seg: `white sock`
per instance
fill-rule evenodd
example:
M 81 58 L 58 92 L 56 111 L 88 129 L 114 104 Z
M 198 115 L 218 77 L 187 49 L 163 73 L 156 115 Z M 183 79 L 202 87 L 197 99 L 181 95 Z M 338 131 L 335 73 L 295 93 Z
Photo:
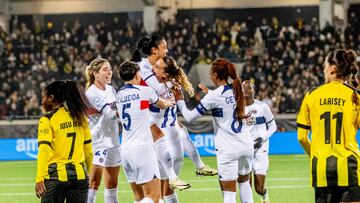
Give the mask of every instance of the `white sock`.
M 176 192 L 174 192 L 174 193 L 168 196 L 164 196 L 164 199 L 166 203 L 178 203 L 179 202 Z
M 147 197 L 146 197 L 139 202 L 140 203 L 154 203 L 154 202 L 151 198 Z
M 134 201 L 134 203 L 139 203 L 139 201 Z
M 247 182 L 239 183 L 238 184 L 239 190 L 239 194 L 241 202 L 244 203 L 253 203 L 253 198 L 252 191 L 249 181 L 245 181 Z
M 197 169 L 200 169 L 204 167 L 205 165 L 202 161 L 198 152 L 198 151 L 194 145 L 189 135 L 187 128 L 183 126 L 183 127 L 180 128 L 179 133 L 180 136 L 182 140 L 185 153 L 187 154 L 195 165 Z
M 236 192 L 224 191 L 223 192 L 224 203 L 236 203 Z M 243 201 L 242 203 L 244 203 Z
M 93 189 L 89 189 L 88 192 L 88 198 L 87 203 L 95 203 L 96 201 L 96 196 L 97 190 Z
M 170 153 L 167 148 L 166 141 L 164 137 L 162 137 L 155 142 L 155 148 L 157 157 L 160 162 L 164 168 L 169 178 L 169 180 L 174 180 L 178 177 L 177 176 L 173 168 L 172 162 L 171 158 Z
M 165 203 L 163 199 L 159 199 L 159 203 Z
M 104 192 L 104 197 L 105 203 L 118 203 L 117 194 L 117 188 L 114 188 L 110 189 L 105 189 Z

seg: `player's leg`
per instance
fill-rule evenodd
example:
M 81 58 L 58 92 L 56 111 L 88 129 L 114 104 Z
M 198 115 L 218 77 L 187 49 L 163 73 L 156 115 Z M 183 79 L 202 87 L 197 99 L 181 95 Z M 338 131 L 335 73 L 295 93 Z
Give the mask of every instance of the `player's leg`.
M 131 185 L 130 186 L 133 192 L 134 198 L 134 202 L 140 202 L 143 198 L 144 200 L 144 194 L 141 186 L 136 184 L 137 183 L 133 182 L 129 184 Z
M 195 173 L 199 176 L 210 176 L 217 175 L 217 170 L 215 169 L 210 168 L 209 166 L 204 164 L 201 158 L 197 149 L 191 139 L 189 135 L 189 133 L 187 129 L 184 125 L 179 122 L 178 121 L 179 127 L 179 134 L 181 138 L 184 150 L 196 167 L 197 169 Z
M 103 168 L 106 157 L 104 153 L 105 149 L 95 149 L 94 147 L 93 166 L 89 174 L 89 182 L 88 201 L 86 202 L 90 203 L 94 203 L 96 202 L 96 198 L 97 192 L 101 182 L 103 170 Z
M 345 188 L 344 191 L 341 196 L 341 202 L 360 202 L 360 186 L 350 186 L 346 187 L 343 188 Z
M 184 187 L 188 187 L 189 184 L 178 177 L 177 176 L 174 170 L 169 150 L 168 150 L 166 141 L 163 133 L 160 129 L 156 124 L 152 124 L 150 128 L 152 133 L 155 145 L 155 149 L 157 157 L 159 161 L 164 168 L 169 179 L 171 184 L 176 188 L 180 189 Z
M 147 146 L 135 147 L 138 149 L 132 149 L 132 151 L 137 151 L 134 157 L 137 159 L 131 162 L 138 163 L 136 168 L 133 168 L 135 176 L 136 184 L 141 185 L 144 194 L 144 198 L 140 202 L 148 203 L 157 202 L 159 201 L 161 194 L 161 187 L 159 178 L 160 176 L 159 167 L 157 163 L 157 159 L 154 147 L 150 145 L 145 145 Z M 142 156 L 141 161 L 137 158 Z
M 145 183 L 141 185 L 144 192 L 144 199 L 139 203 L 155 203 L 159 201 L 160 197 L 160 188 L 161 188 L 160 184 L 160 180 L 156 178 L 155 178 L 149 182 Z
M 250 173 L 252 169 L 252 165 L 254 153 L 253 147 L 248 150 L 244 151 L 240 153 L 240 156 L 238 162 L 238 181 L 237 179 L 239 189 L 239 193 L 241 202 L 253 203 L 253 198 L 252 191 L 249 179 L 250 179 Z
M 103 171 L 104 182 L 105 188 L 104 195 L 105 203 L 109 202 L 113 203 L 114 202 L 118 202 L 117 193 L 118 178 L 120 167 L 120 161 L 121 163 L 120 155 L 120 151 L 119 147 L 113 147 L 115 148 L 108 149 L 106 156 L 105 167 Z
M 263 152 L 258 151 L 254 156 L 253 164 L 254 178 L 254 185 L 256 193 L 260 195 L 262 203 L 268 203 L 270 202 L 268 194 L 268 190 L 265 187 L 265 181 L 266 175 L 268 168 L 269 162 L 268 158 L 268 154 Z
M 222 191 L 223 197 L 223 202 L 226 203 L 236 203 L 236 180 L 238 176 L 238 169 L 237 156 L 235 156 L 231 154 L 220 154 L 220 153 L 215 157 L 217 158 L 219 181 L 220 187 Z
M 66 193 L 66 202 L 73 203 L 86 203 L 87 201 L 89 184 L 88 180 L 79 180 L 75 181 L 71 181 L 71 183 L 69 186 L 69 188 Z
M 64 183 L 56 180 L 46 180 L 44 181 L 46 192 L 45 190 L 45 194 L 41 199 L 41 203 L 47 203 L 60 202 L 64 202 L 65 200 L 65 191 L 66 187 L 65 187 Z

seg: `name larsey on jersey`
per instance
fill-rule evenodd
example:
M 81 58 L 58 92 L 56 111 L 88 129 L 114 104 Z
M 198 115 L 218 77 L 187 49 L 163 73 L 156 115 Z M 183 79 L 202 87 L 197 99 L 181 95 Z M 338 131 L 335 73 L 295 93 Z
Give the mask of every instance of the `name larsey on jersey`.
M 320 106 L 325 105 L 333 105 L 344 106 L 344 104 L 346 101 L 345 99 L 337 98 L 320 98 Z

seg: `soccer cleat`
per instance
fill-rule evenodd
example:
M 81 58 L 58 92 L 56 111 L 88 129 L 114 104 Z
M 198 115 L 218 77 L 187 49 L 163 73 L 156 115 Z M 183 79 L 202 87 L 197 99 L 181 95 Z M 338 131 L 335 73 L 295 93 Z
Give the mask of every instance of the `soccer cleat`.
M 195 174 L 198 176 L 213 176 L 218 174 L 218 171 L 217 170 L 212 168 L 207 165 L 204 166 L 204 167 L 195 171 Z
M 261 198 L 261 203 L 270 203 L 269 196 L 268 195 L 268 191 L 267 189 L 265 193 Z
M 181 191 L 184 190 L 185 190 L 191 187 L 192 186 L 188 183 L 182 180 L 178 177 L 174 180 L 169 180 L 169 187 L 173 190 L 177 189 Z

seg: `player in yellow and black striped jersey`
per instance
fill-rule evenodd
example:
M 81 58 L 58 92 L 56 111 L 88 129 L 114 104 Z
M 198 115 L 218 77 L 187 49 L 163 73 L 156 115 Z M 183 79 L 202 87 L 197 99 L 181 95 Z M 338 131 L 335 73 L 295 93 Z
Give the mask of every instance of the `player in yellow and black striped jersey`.
M 307 93 L 303 101 L 297 118 L 298 128 L 298 139 L 308 155 L 310 156 L 311 182 L 315 190 L 315 198 L 316 202 L 337 202 L 360 201 L 360 151 L 355 137 L 357 132 L 360 127 L 360 97 L 356 90 L 344 83 L 351 75 L 355 75 L 358 71 L 358 67 L 355 64 L 355 55 L 352 51 L 338 50 L 330 53 L 326 58 L 324 72 L 326 84 L 323 85 Z M 311 130 L 311 139 L 307 136 Z
M 42 92 L 42 104 L 44 111 L 51 111 L 39 120 L 38 137 L 38 142 L 39 150 L 37 164 L 36 187 L 35 185 L 36 194 L 41 200 L 41 202 L 64 202 L 66 198 L 66 202 L 86 202 L 88 190 L 88 171 L 91 167 L 92 155 L 91 137 L 89 128 L 85 117 L 91 108 L 87 101 L 83 91 L 72 81 L 54 81 L 46 86 Z

